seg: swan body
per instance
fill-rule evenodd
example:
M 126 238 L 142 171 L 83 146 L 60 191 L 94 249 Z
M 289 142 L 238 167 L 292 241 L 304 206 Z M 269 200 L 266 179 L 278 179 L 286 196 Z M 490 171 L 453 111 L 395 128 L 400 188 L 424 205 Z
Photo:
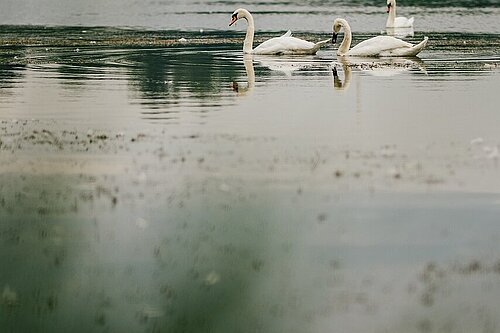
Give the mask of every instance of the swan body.
M 253 17 L 248 10 L 240 8 L 233 13 L 231 17 L 230 26 L 240 19 L 246 19 L 248 24 L 245 39 L 243 45 L 243 53 L 248 54 L 275 55 L 288 54 L 315 54 L 320 48 L 322 46 L 327 44 L 330 40 L 326 40 L 314 43 L 293 37 L 291 31 L 288 31 L 282 36 L 269 39 L 253 49 L 253 42 L 255 29 Z
M 412 28 L 413 26 L 414 18 L 412 17 L 408 19 L 409 18 L 403 17 L 396 17 L 396 0 L 387 0 L 387 10 L 388 16 L 386 24 L 387 29 L 388 28 Z
M 352 48 L 350 50 L 352 35 L 350 27 L 346 20 L 338 18 L 334 21 L 332 42 L 336 43 L 337 34 L 342 27 L 344 30 L 344 37 L 342 42 L 337 51 L 337 55 L 342 56 L 346 55 L 353 56 L 357 56 L 374 57 L 378 56 L 385 57 L 410 56 L 415 56 L 427 45 L 428 39 L 426 36 L 423 41 L 416 45 L 404 41 L 390 36 L 377 36 L 361 42 Z

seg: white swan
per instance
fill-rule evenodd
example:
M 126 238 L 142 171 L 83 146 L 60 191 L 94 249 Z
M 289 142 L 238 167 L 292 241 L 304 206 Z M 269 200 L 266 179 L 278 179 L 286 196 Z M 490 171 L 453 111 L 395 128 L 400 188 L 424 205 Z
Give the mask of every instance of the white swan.
M 351 49 L 350 48 L 352 37 L 350 26 L 345 19 L 338 18 L 334 20 L 333 29 L 332 43 L 336 44 L 337 35 L 342 27 L 344 30 L 344 37 L 342 42 L 337 51 L 337 55 L 342 56 L 346 55 L 353 56 L 365 56 L 369 57 L 376 56 L 384 56 L 388 57 L 395 56 L 415 56 L 427 45 L 428 37 L 424 37 L 423 41 L 416 45 L 404 41 L 390 36 L 377 36 L 361 42 Z
M 291 36 L 291 31 L 289 31 L 280 37 L 273 38 L 262 43 L 254 49 L 253 48 L 254 31 L 255 31 L 253 18 L 248 10 L 240 8 L 238 9 L 232 14 L 229 26 L 233 25 L 238 20 L 243 18 L 247 20 L 248 25 L 245 39 L 243 45 L 243 52 L 247 54 L 275 54 L 273 55 L 281 54 L 314 54 L 318 51 L 320 47 L 328 43 L 330 40 L 326 40 L 315 43 L 310 42 L 300 39 Z
M 414 18 L 412 17 L 408 19 L 409 18 L 403 17 L 396 17 L 396 0 L 387 0 L 387 10 L 388 16 L 386 24 L 387 29 L 388 28 L 412 28 L 413 26 Z

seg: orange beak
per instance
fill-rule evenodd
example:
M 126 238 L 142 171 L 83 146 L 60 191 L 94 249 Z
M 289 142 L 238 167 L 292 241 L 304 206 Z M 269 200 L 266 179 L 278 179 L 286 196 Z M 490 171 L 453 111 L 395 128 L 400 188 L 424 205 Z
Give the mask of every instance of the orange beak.
M 231 18 L 231 20 L 229 24 L 229 26 L 231 26 L 238 20 L 237 15 L 233 15 Z

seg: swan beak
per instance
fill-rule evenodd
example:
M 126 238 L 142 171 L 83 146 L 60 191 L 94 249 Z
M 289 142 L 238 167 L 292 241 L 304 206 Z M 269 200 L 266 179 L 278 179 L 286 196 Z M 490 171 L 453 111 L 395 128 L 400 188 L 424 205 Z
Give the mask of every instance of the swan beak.
M 236 14 L 235 14 L 231 16 L 231 22 L 230 20 L 229 26 L 232 26 L 238 19 Z
M 337 38 L 338 33 L 337 35 L 337 33 L 333 32 L 331 43 L 332 41 L 332 44 L 336 44 Z
M 388 4 L 387 7 L 387 11 L 385 12 L 389 13 L 391 8 L 391 4 Z

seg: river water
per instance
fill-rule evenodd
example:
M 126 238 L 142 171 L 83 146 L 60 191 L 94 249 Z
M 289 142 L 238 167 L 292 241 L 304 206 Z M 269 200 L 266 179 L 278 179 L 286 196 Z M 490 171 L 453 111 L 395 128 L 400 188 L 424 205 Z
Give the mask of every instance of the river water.
M 230 1 L 2 1 L 0 5 L 0 260 L 0 332 L 498 332 L 500 328 L 500 171 L 499 166 L 500 6 L 497 1 L 398 1 L 398 15 L 415 16 L 415 30 L 406 40 L 416 43 L 428 35 L 430 44 L 417 58 L 337 59 L 334 46 L 323 47 L 316 56 L 296 57 L 243 56 L 244 21 L 228 28 L 230 14 L 242 4 Z M 256 43 L 291 29 L 300 37 L 314 41 L 329 38 L 334 17 L 347 17 L 353 29 L 353 43 L 380 34 L 386 21 L 384 1 L 261 1 L 246 5 L 256 18 Z

